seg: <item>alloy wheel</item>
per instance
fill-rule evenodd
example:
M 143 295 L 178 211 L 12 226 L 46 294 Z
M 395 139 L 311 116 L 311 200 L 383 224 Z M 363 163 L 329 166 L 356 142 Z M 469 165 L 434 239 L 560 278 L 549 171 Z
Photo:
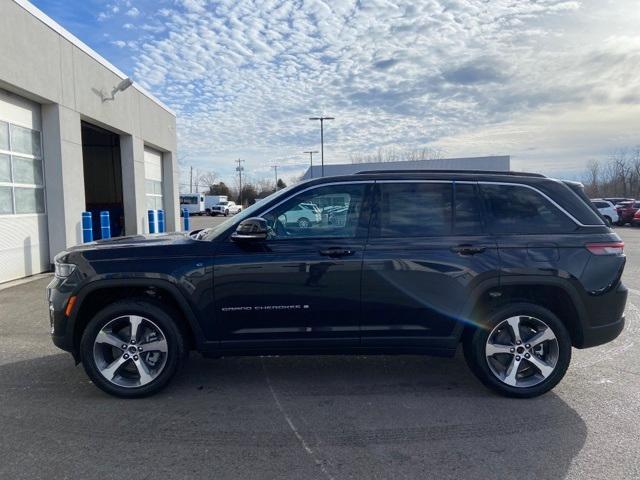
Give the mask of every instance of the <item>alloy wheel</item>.
M 132 388 L 144 386 L 155 380 L 162 372 L 167 362 L 168 350 L 166 336 L 159 326 L 147 318 L 136 315 L 125 315 L 110 320 L 99 332 L 94 340 L 93 355 L 96 367 L 102 376 L 110 382 L 121 387 Z
M 486 340 L 485 354 L 488 365 L 494 376 L 504 383 L 512 387 L 523 388 L 534 386 L 544 381 L 553 373 L 558 362 L 559 354 L 559 345 L 556 336 L 551 328 L 543 321 L 534 317 L 521 315 L 508 318 L 499 323 L 491 332 Z

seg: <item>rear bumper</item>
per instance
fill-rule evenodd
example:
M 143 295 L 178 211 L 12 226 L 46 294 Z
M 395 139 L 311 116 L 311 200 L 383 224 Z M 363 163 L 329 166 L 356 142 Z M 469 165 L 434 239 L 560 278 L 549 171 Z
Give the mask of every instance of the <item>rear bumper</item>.
M 581 337 L 575 343 L 576 348 L 589 348 L 609 342 L 617 338 L 624 328 L 625 324 L 625 317 L 624 313 L 628 292 L 627 288 L 620 282 L 617 288 L 602 295 L 587 297 L 585 304 L 587 317 L 583 323 Z

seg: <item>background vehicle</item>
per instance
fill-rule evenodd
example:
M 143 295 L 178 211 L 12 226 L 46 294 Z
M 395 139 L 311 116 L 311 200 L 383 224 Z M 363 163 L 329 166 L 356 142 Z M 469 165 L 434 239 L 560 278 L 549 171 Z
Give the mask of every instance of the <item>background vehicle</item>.
M 282 220 L 287 224 L 294 224 L 301 228 L 307 228 L 315 224 L 319 224 L 322 220 L 322 214 L 318 207 L 314 204 L 303 203 L 296 205 L 282 214 Z
M 468 366 L 482 383 L 501 394 L 516 397 L 534 397 L 551 389 L 562 379 L 570 362 L 572 347 L 585 348 L 609 342 L 622 332 L 627 291 L 620 281 L 626 260 L 620 238 L 604 223 L 577 183 L 563 182 L 532 174 L 473 172 L 381 172 L 315 179 L 280 191 L 217 226 L 194 235 L 180 234 L 126 237 L 73 247 L 55 257 L 56 276 L 47 290 L 53 343 L 80 360 L 94 384 L 111 394 L 130 398 L 152 394 L 168 383 L 184 359 L 186 351 L 193 348 L 208 356 L 330 353 L 365 354 L 428 354 L 453 356 L 461 343 Z M 344 220 L 334 225 L 321 218 L 303 227 L 289 220 L 292 211 L 319 214 L 313 206 L 322 202 L 346 208 Z
M 614 207 L 618 205 L 620 203 L 626 201 L 633 201 L 633 199 L 621 197 L 609 197 L 605 198 L 602 198 L 602 200 L 608 201 L 612 203 Z
M 626 201 L 619 203 L 616 207 L 619 216 L 618 225 L 624 225 L 632 222 L 635 214 L 640 208 L 640 202 L 635 200 L 630 201 Z
M 635 213 L 631 223 L 633 227 L 640 227 L 640 209 Z
M 607 221 L 609 225 L 616 224 L 618 223 L 619 219 L 618 211 L 615 208 L 613 204 L 609 201 L 602 199 L 595 199 L 591 200 L 594 205 Z
M 242 206 L 236 204 L 235 202 L 231 201 L 224 200 L 219 203 L 211 208 L 211 215 L 222 215 L 226 216 L 230 215 L 234 215 L 242 211 Z
M 205 213 L 208 215 L 212 215 L 212 211 L 213 207 L 217 205 L 221 202 L 226 202 L 228 199 L 226 195 L 205 195 L 204 205 Z
M 180 205 L 181 211 L 186 208 L 190 215 L 201 215 L 205 212 L 204 201 L 204 195 L 200 194 L 180 194 Z

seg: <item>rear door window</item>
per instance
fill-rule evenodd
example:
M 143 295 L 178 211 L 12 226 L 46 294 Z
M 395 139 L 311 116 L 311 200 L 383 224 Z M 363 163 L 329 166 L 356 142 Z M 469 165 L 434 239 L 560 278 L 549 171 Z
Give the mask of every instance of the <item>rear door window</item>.
M 371 231 L 372 236 L 383 238 L 400 238 L 450 235 L 452 231 L 452 187 L 451 183 L 406 182 L 408 183 L 379 183 L 379 198 L 376 210 L 372 220 Z
M 538 192 L 524 186 L 512 185 L 482 184 L 481 188 L 487 207 L 489 229 L 492 233 L 503 234 L 529 234 L 568 233 L 574 231 L 577 226 L 568 216 Z

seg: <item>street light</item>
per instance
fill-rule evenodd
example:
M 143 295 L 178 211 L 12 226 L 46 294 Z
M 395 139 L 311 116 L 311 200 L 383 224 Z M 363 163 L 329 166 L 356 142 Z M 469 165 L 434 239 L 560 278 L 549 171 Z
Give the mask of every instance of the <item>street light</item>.
M 313 178 L 313 154 L 316 153 L 320 153 L 317 151 L 306 151 L 302 153 L 308 153 L 310 156 L 310 178 Z
M 323 142 L 323 124 L 325 120 L 333 120 L 336 118 L 332 117 L 310 117 L 309 120 L 320 121 L 321 131 L 321 176 L 324 177 L 324 163 Z

